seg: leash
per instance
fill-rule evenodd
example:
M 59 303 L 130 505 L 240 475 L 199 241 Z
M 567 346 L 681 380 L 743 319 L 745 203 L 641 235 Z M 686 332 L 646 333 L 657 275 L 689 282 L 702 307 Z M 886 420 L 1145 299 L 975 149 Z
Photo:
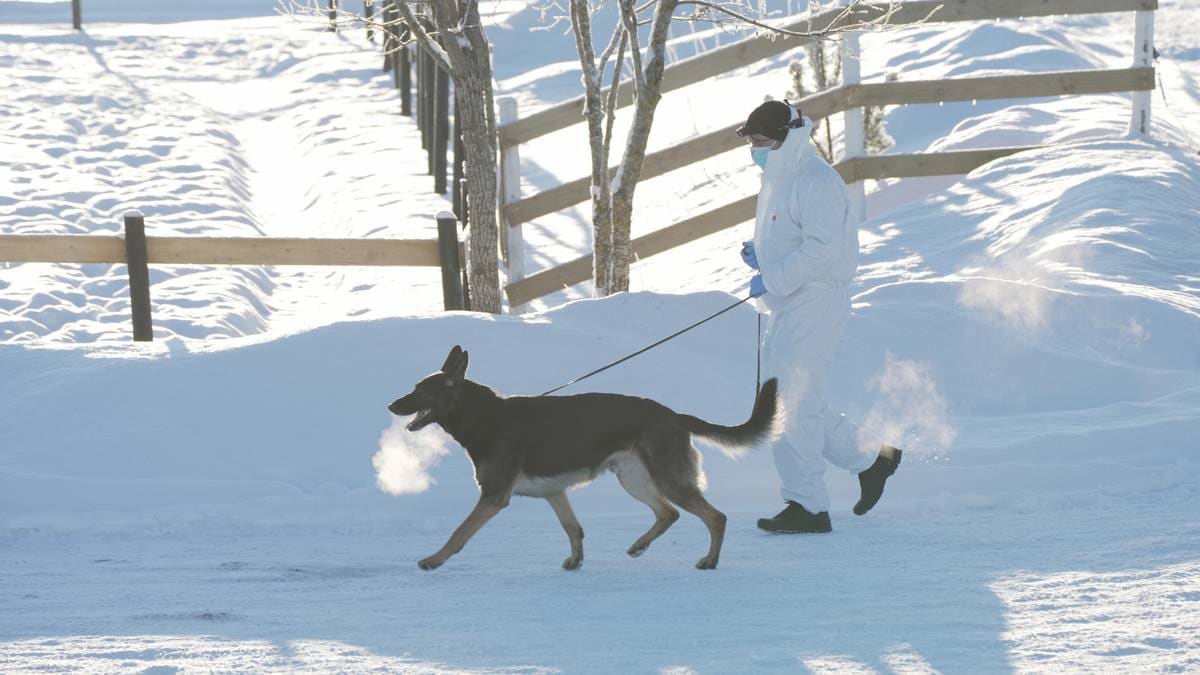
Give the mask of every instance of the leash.
M 737 307 L 751 299 L 750 297 L 746 297 L 727 307 L 673 334 L 605 366 L 583 375 L 560 386 L 542 393 L 541 396 L 548 395 L 591 377 L 597 374 L 635 357 L 683 334 Z M 759 325 L 761 329 L 761 313 L 759 319 Z

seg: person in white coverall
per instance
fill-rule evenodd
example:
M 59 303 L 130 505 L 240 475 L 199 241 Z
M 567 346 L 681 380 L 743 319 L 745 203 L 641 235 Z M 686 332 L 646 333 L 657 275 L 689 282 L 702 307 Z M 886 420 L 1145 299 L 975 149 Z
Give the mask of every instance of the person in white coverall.
M 737 133 L 750 142 L 752 158 L 763 168 L 762 184 L 757 201 L 754 240 L 743 245 L 742 260 L 760 272 L 751 279 L 751 293 L 770 316 L 762 344 L 767 377 L 777 377 L 785 416 L 783 430 L 772 447 L 786 508 L 775 517 L 758 520 L 758 527 L 772 532 L 831 532 L 829 495 L 824 481 L 825 461 L 858 474 L 863 495 L 853 511 L 861 516 L 874 506 L 882 494 L 884 484 L 900 463 L 901 451 L 886 445 L 864 452 L 858 426 L 826 405 L 823 396 L 824 380 L 849 316 L 851 301 L 849 285 L 856 272 L 858 252 L 857 224 L 851 219 L 846 188 L 838 173 L 816 153 L 810 138 L 811 122 L 786 102 L 768 101 L 755 109 Z

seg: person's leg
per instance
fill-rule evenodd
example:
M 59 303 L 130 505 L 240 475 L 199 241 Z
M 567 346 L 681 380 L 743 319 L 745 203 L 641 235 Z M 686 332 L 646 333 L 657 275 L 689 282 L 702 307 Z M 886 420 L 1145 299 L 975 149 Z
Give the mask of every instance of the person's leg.
M 779 378 L 780 394 L 786 415 L 783 433 L 772 447 L 784 499 L 799 503 L 812 515 L 829 509 L 829 499 L 824 480 L 825 461 L 858 474 L 863 494 L 853 510 L 860 516 L 871 509 L 881 496 L 886 479 L 894 472 L 900 461 L 901 451 L 883 445 L 876 453 L 861 450 L 859 427 L 846 416 L 831 410 L 823 399 L 823 384 L 850 312 L 850 295 L 845 287 L 804 290 L 784 312 L 773 315 L 763 344 L 771 375 Z
M 823 457 L 835 466 L 857 474 L 869 468 L 876 459 L 877 451 L 881 444 L 866 440 L 867 450 L 863 450 L 864 435 L 860 427 L 846 415 L 832 410 L 826 403 L 822 405 L 821 419 L 824 435 Z
M 822 402 L 821 418 L 824 433 L 823 458 L 838 467 L 858 475 L 861 493 L 859 501 L 854 505 L 853 511 L 858 515 L 863 515 L 872 509 L 881 497 L 887 480 L 898 468 L 902 455 L 901 450 L 882 443 L 864 431 L 845 414 L 834 411 Z M 850 305 L 848 289 L 845 294 L 844 315 L 848 318 Z M 841 333 L 832 344 L 835 348 Z M 832 347 L 829 355 L 832 360 Z
M 829 498 L 824 479 L 825 463 L 823 455 L 826 433 L 821 415 L 823 406 L 821 385 L 832 354 L 830 343 L 836 344 L 831 333 L 840 333 L 844 318 L 837 316 L 829 299 L 815 294 L 785 311 L 773 314 L 764 340 L 768 377 L 778 377 L 780 397 L 785 416 L 783 432 L 772 445 L 773 456 L 781 482 L 781 494 L 784 500 L 796 502 L 813 514 L 829 510 Z
M 785 412 L 784 431 L 773 443 L 772 449 L 777 471 L 781 481 L 781 496 L 787 504 L 784 509 L 773 517 L 760 519 L 757 525 L 761 529 L 777 533 L 819 533 L 832 531 L 828 514 L 829 496 L 824 479 L 825 461 L 821 454 L 824 443 L 824 431 L 816 403 L 820 398 L 812 396 L 814 382 L 806 369 L 795 365 L 794 361 L 783 360 L 782 363 L 794 364 L 777 372 L 780 379 L 780 402 Z
M 772 447 L 776 468 L 781 480 L 781 496 L 786 501 L 794 501 L 813 514 L 827 511 L 829 507 L 829 496 L 824 479 L 825 461 L 820 453 L 824 435 L 818 418 L 797 418 L 789 415 L 788 425 L 789 429 L 776 440 Z

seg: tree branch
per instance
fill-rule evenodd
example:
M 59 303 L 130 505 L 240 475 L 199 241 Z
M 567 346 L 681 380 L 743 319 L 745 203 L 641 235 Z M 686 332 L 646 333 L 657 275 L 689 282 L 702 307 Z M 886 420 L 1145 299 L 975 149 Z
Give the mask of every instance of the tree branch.
M 623 37 L 624 31 L 622 26 L 619 24 L 615 26 L 609 43 L 601 54 L 599 58 L 598 70 L 603 73 L 608 60 L 612 55 L 613 51 L 617 48 L 619 38 Z
M 634 68 L 634 75 L 635 89 L 639 97 L 646 87 L 645 75 L 642 68 L 642 57 L 638 34 L 638 21 L 633 4 L 633 0 L 618 0 L 622 22 L 625 27 L 625 32 L 628 36 L 631 58 Z
M 407 0 L 398 0 L 395 5 L 403 17 L 405 22 L 417 39 L 439 62 L 442 67 L 448 72 L 455 72 L 449 56 L 437 41 L 427 33 L 409 6 Z
M 627 38 L 623 30 L 617 58 L 614 64 L 614 72 L 613 79 L 610 85 L 606 107 L 606 125 L 603 146 L 604 165 L 608 165 L 615 118 L 617 95 L 622 75 L 625 50 L 627 45 Z
M 839 32 L 865 30 L 887 26 L 891 18 L 899 8 L 894 0 L 889 0 L 888 5 L 881 15 L 873 19 L 847 23 L 842 23 L 866 2 L 863 0 L 854 0 L 840 11 L 837 15 L 824 29 L 816 31 L 794 31 L 769 24 L 733 10 L 725 6 L 705 0 L 680 0 L 679 5 L 693 5 L 726 15 L 736 20 L 756 27 L 774 34 L 818 40 L 834 40 L 830 36 Z M 700 14 L 677 18 L 690 21 L 706 20 L 715 23 L 722 23 L 718 20 L 705 17 Z M 937 11 L 936 7 L 930 14 Z
M 448 57 L 429 33 L 425 32 L 416 21 L 402 16 L 392 19 L 377 18 L 384 16 L 384 12 L 379 12 L 370 17 L 344 9 L 339 5 L 334 23 L 338 28 L 360 25 L 372 28 L 381 32 L 390 32 L 392 28 L 403 27 L 408 34 L 397 34 L 394 48 L 384 53 L 393 53 L 419 40 L 418 30 L 425 33 L 431 44 L 435 45 L 438 49 L 432 50 L 444 67 L 449 69 L 450 65 Z M 325 26 L 330 24 L 328 9 L 310 0 L 281 0 L 281 13 L 298 20 L 305 20 Z M 433 0 L 396 0 L 395 5 L 404 8 L 399 14 L 407 12 L 409 16 L 413 16 L 407 5 L 431 5 Z

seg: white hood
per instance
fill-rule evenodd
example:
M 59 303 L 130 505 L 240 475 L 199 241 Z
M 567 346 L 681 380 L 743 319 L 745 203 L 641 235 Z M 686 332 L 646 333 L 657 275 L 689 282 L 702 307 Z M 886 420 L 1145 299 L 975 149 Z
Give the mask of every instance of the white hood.
M 845 185 L 836 171 L 817 155 L 810 138 L 812 121 L 804 117 L 804 126 L 790 131 L 781 147 L 769 152 L 756 209 L 755 250 L 767 292 L 762 299 L 766 308 L 774 312 L 789 304 L 788 298 L 817 286 L 844 285 L 852 279 L 857 267 L 858 242 L 856 226 L 850 221 Z M 799 114 L 793 109 L 792 120 Z

